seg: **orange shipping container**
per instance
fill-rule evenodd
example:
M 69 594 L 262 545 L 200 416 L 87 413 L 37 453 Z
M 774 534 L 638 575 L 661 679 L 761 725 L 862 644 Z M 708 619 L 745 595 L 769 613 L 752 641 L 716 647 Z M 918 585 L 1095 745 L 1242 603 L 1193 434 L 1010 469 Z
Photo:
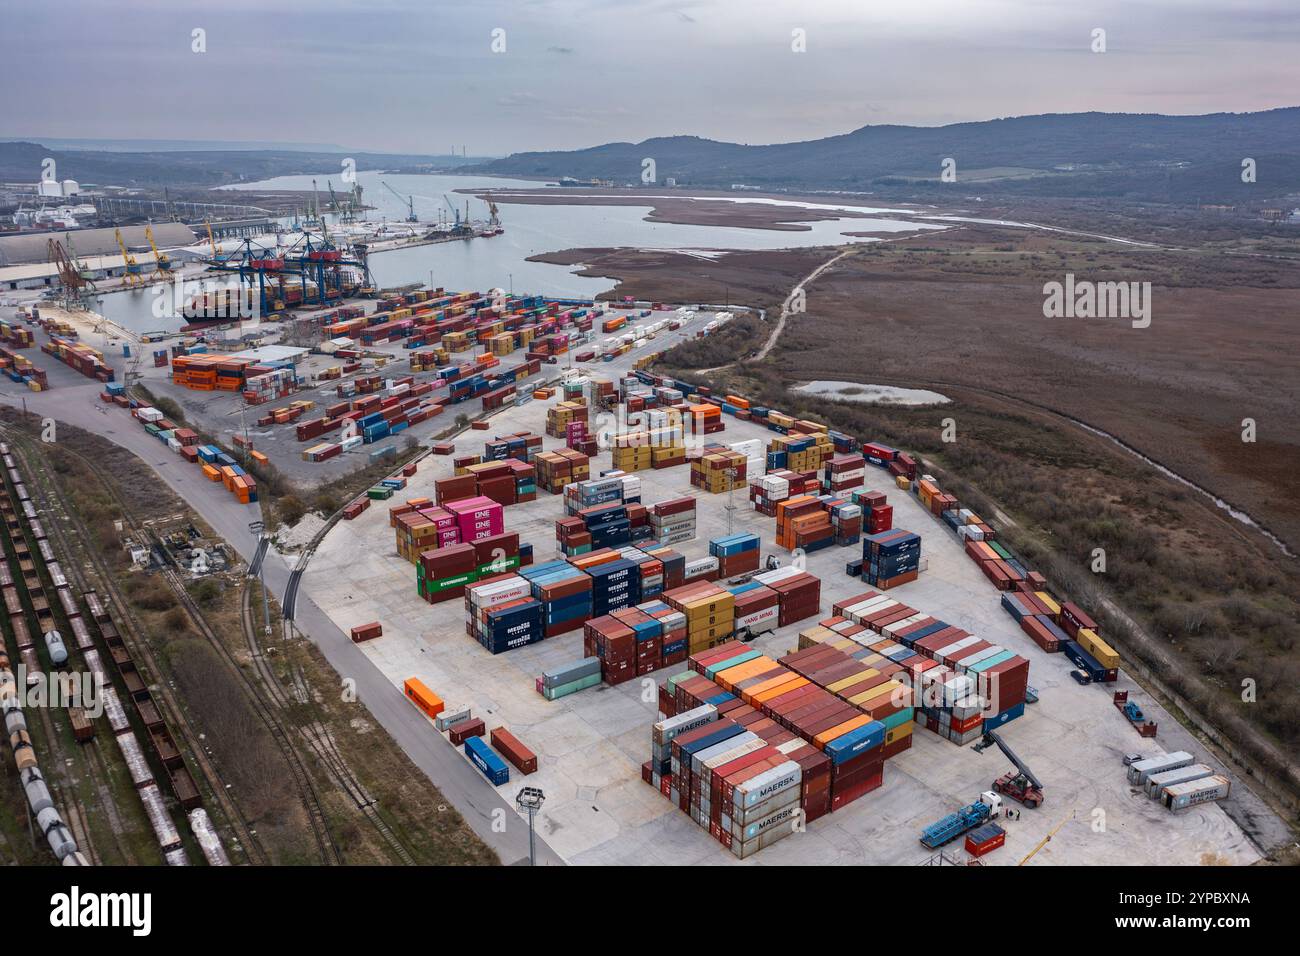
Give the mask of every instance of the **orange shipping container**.
M 846 721 L 819 734 L 814 739 L 814 743 L 823 751 L 828 743 L 847 733 L 871 722 L 871 718 L 863 714 Z
M 445 709 L 445 705 L 441 698 L 430 690 L 417 678 L 412 677 L 404 680 L 404 693 L 415 705 L 431 718 L 435 718 Z
M 431 718 L 437 717 L 447 706 L 442 702 L 442 698 L 426 687 L 420 678 L 407 678 L 401 687 L 410 701 Z

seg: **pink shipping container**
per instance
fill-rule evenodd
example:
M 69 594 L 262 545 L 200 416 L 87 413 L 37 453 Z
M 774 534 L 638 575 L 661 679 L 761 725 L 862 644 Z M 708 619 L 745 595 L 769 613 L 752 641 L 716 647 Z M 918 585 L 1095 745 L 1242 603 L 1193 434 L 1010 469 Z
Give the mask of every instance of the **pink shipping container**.
M 504 511 L 502 505 L 483 495 L 456 501 L 447 502 L 443 507 L 455 516 L 462 542 L 471 542 L 485 537 L 504 533 Z

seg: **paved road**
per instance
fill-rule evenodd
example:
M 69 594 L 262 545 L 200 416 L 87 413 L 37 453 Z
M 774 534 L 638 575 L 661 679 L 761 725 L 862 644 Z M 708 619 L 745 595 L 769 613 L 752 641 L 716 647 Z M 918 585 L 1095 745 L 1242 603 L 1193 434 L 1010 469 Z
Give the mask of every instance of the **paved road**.
M 528 853 L 528 830 L 515 811 L 458 750 L 432 728 L 427 721 L 316 604 L 305 589 L 298 593 L 295 625 L 315 643 L 338 674 L 355 682 L 355 693 L 408 756 L 464 816 L 472 828 L 508 865 L 526 860 Z M 6 380 L 0 388 L 0 401 L 20 408 L 24 398 L 29 412 L 91 431 L 134 453 L 248 562 L 256 552 L 258 538 L 249 531 L 248 522 L 262 518 L 257 507 L 238 505 L 224 488 L 203 478 L 199 469 L 180 458 L 151 436 L 124 410 L 98 402 L 99 386 L 94 383 L 54 389 L 44 393 L 21 392 Z M 283 594 L 293 568 L 283 555 L 271 549 L 265 559 L 266 582 L 273 593 Z M 563 861 L 539 836 L 537 842 L 538 864 L 563 865 Z M 505 832 L 493 828 L 494 816 L 507 822 Z

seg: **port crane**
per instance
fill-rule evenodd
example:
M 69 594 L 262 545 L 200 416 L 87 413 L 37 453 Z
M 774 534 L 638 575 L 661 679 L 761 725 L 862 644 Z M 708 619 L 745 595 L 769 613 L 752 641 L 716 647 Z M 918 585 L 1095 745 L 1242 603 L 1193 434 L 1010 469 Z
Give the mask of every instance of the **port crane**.
M 90 274 L 76 258 L 71 236 L 67 235 L 68 246 L 66 250 L 60 241 L 50 238 L 47 242 L 47 260 L 57 265 L 65 306 L 70 309 L 86 308 L 88 299 L 95 294 L 95 284 L 90 278 Z
M 170 258 L 158 249 L 152 231 L 151 224 L 146 224 L 145 229 L 145 236 L 155 257 L 156 269 L 157 273 L 165 273 L 170 272 L 172 265 Z
M 415 223 L 419 221 L 414 211 L 413 200 L 413 195 L 409 195 L 405 198 L 386 182 L 381 181 L 385 188 L 389 190 L 398 200 L 406 203 L 408 209 L 408 213 L 406 219 L 407 222 Z
M 128 250 L 119 228 L 115 227 L 114 232 L 116 241 L 124 261 L 125 266 L 124 285 L 128 287 L 132 287 L 144 283 L 141 274 L 141 267 L 137 262 L 135 258 Z
M 223 258 L 223 247 L 215 242 L 214 234 L 210 222 L 205 222 L 206 229 L 213 260 L 217 260 Z
M 355 221 L 360 205 L 360 186 L 356 184 L 347 194 L 347 198 L 342 200 L 338 196 L 332 186 L 332 181 L 326 180 L 330 198 L 330 211 L 338 214 L 342 223 L 350 223 Z
M 484 233 L 485 236 L 493 236 L 501 234 L 503 230 L 500 219 L 498 206 L 493 200 L 487 199 L 489 214 L 488 228 Z
M 1010 798 L 1031 809 L 1040 806 L 1044 799 L 1043 786 L 1029 768 L 1002 739 L 995 730 L 987 730 L 980 743 L 973 748 L 977 752 L 981 752 L 991 746 L 997 746 L 1016 768 L 1016 772 L 1009 772 L 993 782 L 993 790 Z
M 450 233 L 455 236 L 468 236 L 471 232 L 469 217 L 469 204 L 467 199 L 464 218 L 462 218 L 460 211 L 445 193 L 443 199 L 454 216 L 454 225 Z

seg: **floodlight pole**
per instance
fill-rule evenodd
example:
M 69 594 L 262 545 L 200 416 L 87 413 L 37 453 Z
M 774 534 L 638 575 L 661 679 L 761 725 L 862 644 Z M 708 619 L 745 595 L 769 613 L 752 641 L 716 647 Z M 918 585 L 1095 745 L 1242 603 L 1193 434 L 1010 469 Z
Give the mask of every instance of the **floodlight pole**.
M 533 787 L 523 787 L 516 796 L 516 805 L 527 812 L 529 821 L 529 866 L 536 866 L 535 835 L 535 815 L 540 809 L 545 799 L 543 791 L 539 788 Z

